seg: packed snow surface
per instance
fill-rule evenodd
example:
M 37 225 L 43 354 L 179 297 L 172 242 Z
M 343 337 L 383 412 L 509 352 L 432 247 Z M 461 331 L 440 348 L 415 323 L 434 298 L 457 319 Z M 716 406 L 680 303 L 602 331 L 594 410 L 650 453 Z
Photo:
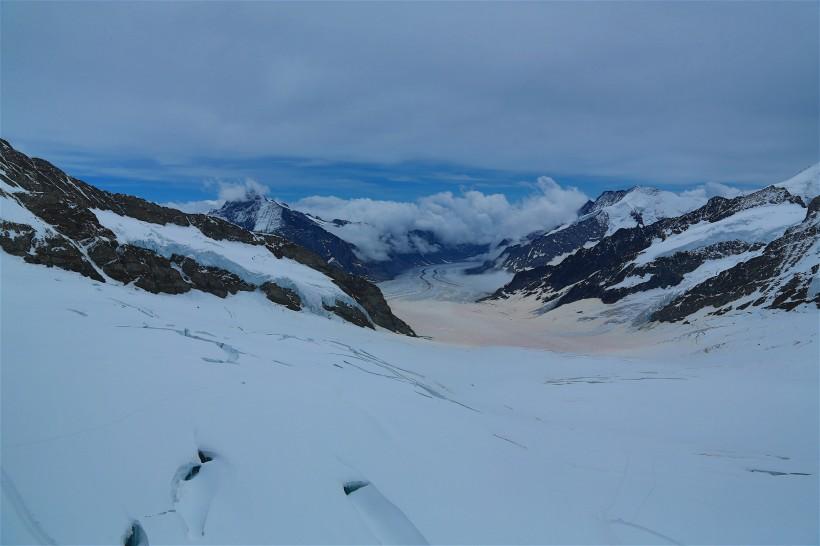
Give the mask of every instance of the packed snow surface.
M 427 542 L 432 544 L 603 543 L 685 544 L 690 543 L 813 543 L 818 537 L 818 383 L 816 310 L 749 312 L 739 318 L 715 317 L 697 327 L 663 326 L 628 338 L 652 342 L 630 356 L 607 356 L 507 347 L 457 346 L 374 331 L 270 305 L 259 293 L 243 293 L 223 299 L 196 290 L 182 295 L 152 295 L 134 287 L 95 283 L 69 272 L 30 265 L 2 254 L 2 543 L 122 544 L 128 533 L 150 544 L 361 544 Z

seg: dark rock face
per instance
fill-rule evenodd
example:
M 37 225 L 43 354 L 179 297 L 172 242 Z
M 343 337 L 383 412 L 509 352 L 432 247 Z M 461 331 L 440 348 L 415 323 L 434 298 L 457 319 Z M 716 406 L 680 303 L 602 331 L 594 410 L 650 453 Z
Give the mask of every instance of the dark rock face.
M 740 241 L 726 241 L 707 246 L 696 250 L 678 252 L 670 256 L 660 257 L 643 266 L 628 265 L 620 269 L 620 264 L 602 269 L 571 287 L 568 292 L 558 300 L 558 306 L 587 298 L 600 298 L 604 304 L 614 303 L 628 295 L 656 288 L 666 288 L 680 284 L 684 280 L 684 275 L 693 271 L 706 261 L 743 253 L 761 248 L 763 244 Z M 629 277 L 646 277 L 648 279 L 644 282 L 627 287 L 614 287 Z
M 652 289 L 675 286 L 682 282 L 684 275 L 694 270 L 706 261 L 761 249 L 763 244 L 738 241 L 727 241 L 658 258 L 644 265 L 633 264 L 634 259 L 654 242 L 683 232 L 690 226 L 702 222 L 716 222 L 748 208 L 769 204 L 792 203 L 803 205 L 802 200 L 781 188 L 770 187 L 732 200 L 716 196 L 699 209 L 675 218 L 664 219 L 650 225 L 618 230 L 613 234 L 600 240 L 594 247 L 580 249 L 556 265 L 539 267 L 517 273 L 510 283 L 489 298 L 504 298 L 512 294 L 534 295 L 540 300 L 558 306 L 587 298 L 599 298 L 605 303 L 614 303 L 627 295 Z M 652 315 L 652 320 L 667 321 L 679 320 L 709 305 L 719 307 L 760 290 L 764 291 L 773 278 L 793 265 L 817 239 L 816 212 L 812 212 L 812 207 L 820 208 L 813 201 L 803 225 L 792 227 L 780 238 L 767 245 L 762 254 L 738 265 L 702 283 Z M 802 273 L 778 288 L 783 297 L 763 298 L 757 305 L 770 301 L 772 306 L 793 307 L 805 302 L 810 275 Z M 617 286 L 629 277 L 641 277 L 647 280 L 628 286 Z
M 587 215 L 601 210 L 620 201 L 628 194 L 630 190 L 618 190 L 610 191 L 609 190 L 603 192 L 597 199 L 588 201 L 578 211 L 579 216 Z
M 67 175 L 47 161 L 25 156 L 0 138 L 0 180 L 15 189 L 13 194 L 0 190 L 2 197 L 14 200 L 51 226 L 50 232 L 41 236 L 31 225 L 0 221 L 0 248 L 31 263 L 53 266 L 79 273 L 100 282 L 105 282 L 105 276 L 126 284 L 130 283 L 152 293 L 180 294 L 195 289 L 222 297 L 242 291 L 261 289 L 270 300 L 294 310 L 301 310 L 301 299 L 296 292 L 273 285 L 258 287 L 225 270 L 200 264 L 193 257 L 174 255 L 169 259 L 151 250 L 117 242 L 115 234 L 101 225 L 91 209 L 106 210 L 152 223 L 195 227 L 210 238 L 264 246 L 276 256 L 289 258 L 328 275 L 347 294 L 360 303 L 378 326 L 412 336 L 412 330 L 392 313 L 378 288 L 365 280 L 328 265 L 321 257 L 276 235 L 257 235 L 221 218 L 199 214 L 188 214 L 135 197 L 103 191 Z
M 300 296 L 293 290 L 281 287 L 273 282 L 266 282 L 259 287 L 269 301 L 282 305 L 293 311 L 298 311 L 302 309 L 302 304 Z
M 815 197 L 809 205 L 806 217 L 802 223 L 787 230 L 784 235 L 768 244 L 761 255 L 726 270 L 694 287 L 655 313 L 652 318 L 657 321 L 675 322 L 707 307 L 717 307 L 716 315 L 727 311 L 720 308 L 730 303 L 749 298 L 738 306 L 739 310 L 768 303 L 767 307 L 788 310 L 793 309 L 799 305 L 812 302 L 820 308 L 820 293 L 812 299 L 808 297 L 810 284 L 820 268 L 816 263 L 804 271 L 790 271 L 790 269 L 803 259 L 820 238 L 820 198 Z
M 178 294 L 187 292 L 191 290 L 191 285 L 184 280 L 178 270 L 173 268 L 170 261 L 152 251 L 130 245 L 119 245 L 109 240 L 99 240 L 89 250 L 89 255 L 102 269 L 108 276 L 125 284 L 133 283 L 137 286 L 149 292 L 158 293 Z
M 23 257 L 26 262 L 60 268 L 79 273 L 98 281 L 105 281 L 78 249 L 72 241 L 58 234 L 53 234 L 40 239 L 35 238 L 36 231 L 30 226 L 11 222 L 0 221 L 0 248 L 10 254 Z
M 190 258 L 174 254 L 170 261 L 180 266 L 185 280 L 193 285 L 196 289 L 213 294 L 224 299 L 229 294 L 235 294 L 240 291 L 253 291 L 256 287 L 252 284 L 244 281 L 237 275 L 215 267 L 204 266 Z
M 364 278 L 349 274 L 335 267 L 330 266 L 314 253 L 298 245 L 292 243 L 274 235 L 264 235 L 269 250 L 278 257 L 286 257 L 315 269 L 330 277 L 341 290 L 351 297 L 364 308 L 375 324 L 392 331 L 411 336 L 415 335 L 412 329 L 400 319 L 393 314 L 378 287 Z
M 0 221 L 0 247 L 7 253 L 18 256 L 24 256 L 28 254 L 32 247 L 35 233 L 34 229 L 28 225 L 5 221 Z
M 347 321 L 361 327 L 365 327 L 373 329 L 373 325 L 366 315 L 358 308 L 342 301 L 336 300 L 333 305 L 323 305 L 324 309 L 333 313 Z
M 604 236 L 607 230 L 606 217 L 602 214 L 596 214 L 572 224 L 561 230 L 536 236 L 526 243 L 509 246 L 496 261 L 488 263 L 484 270 L 498 267 L 511 271 L 521 271 L 531 268 L 544 266 L 557 257 L 574 251 L 588 242 L 597 240 Z
M 352 297 L 367 311 L 370 317 L 376 324 L 393 331 L 407 335 L 415 335 L 410 327 L 391 313 L 388 305 L 379 289 L 374 285 L 359 277 L 347 275 L 343 276 L 338 275 L 333 278 L 335 284 Z

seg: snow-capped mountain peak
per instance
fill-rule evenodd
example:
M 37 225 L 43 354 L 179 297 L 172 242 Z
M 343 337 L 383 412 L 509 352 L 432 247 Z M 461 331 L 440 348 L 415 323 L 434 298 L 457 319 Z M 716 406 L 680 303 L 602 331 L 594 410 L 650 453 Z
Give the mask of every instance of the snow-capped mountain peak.
M 244 201 L 233 201 L 227 202 L 220 208 L 210 212 L 210 214 L 228 219 L 234 223 L 255 232 L 268 233 L 274 233 L 281 227 L 283 211 L 288 206 L 275 200 L 259 195 L 255 195 Z
M 803 199 L 782 188 L 772 186 L 733 198 L 713 197 L 703 206 L 684 214 L 616 231 L 602 237 L 595 245 L 579 247 L 560 261 L 518 272 L 511 282 L 495 294 L 496 299 L 514 295 L 543 302 L 545 311 L 584 300 L 597 299 L 616 308 L 605 312 L 624 321 L 679 321 L 706 308 L 708 312 L 721 314 L 751 306 L 790 309 L 809 303 L 820 304 L 816 283 L 818 234 L 816 224 L 817 197 L 807 211 Z M 612 210 L 611 206 L 591 216 L 595 218 Z M 614 205 L 628 202 L 626 195 Z
M 626 190 L 605 191 L 597 199 L 588 201 L 578 212 L 578 219 L 546 233 L 529 236 L 526 241 L 508 247 L 494 260 L 486 263 L 475 271 L 498 268 L 516 272 L 554 263 L 583 247 L 592 245 L 603 237 L 611 235 L 620 229 L 648 225 L 664 218 L 676 217 L 703 205 L 706 200 L 704 196 L 694 193 L 678 193 L 645 186 L 635 186 Z
M 679 216 L 704 204 L 704 198 L 689 194 L 672 192 L 651 187 L 637 186 L 623 192 L 616 192 L 612 195 L 603 194 L 596 203 L 600 200 L 600 205 L 595 207 L 592 213 L 600 212 L 606 214 L 607 236 L 613 233 L 619 229 L 650 224 L 664 218 Z

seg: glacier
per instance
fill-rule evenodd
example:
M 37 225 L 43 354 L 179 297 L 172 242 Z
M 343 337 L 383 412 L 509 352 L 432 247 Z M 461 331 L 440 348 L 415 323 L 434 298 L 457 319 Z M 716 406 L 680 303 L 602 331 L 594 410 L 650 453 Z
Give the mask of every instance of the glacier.
M 818 537 L 818 337 L 816 309 L 749 311 L 742 316 L 707 317 L 691 325 L 662 325 L 634 333 L 619 351 L 600 355 L 595 336 L 578 338 L 574 350 L 451 344 L 363 329 L 321 316 L 271 306 L 258 291 L 221 299 L 198 290 L 179 295 L 151 294 L 130 285 L 93 282 L 72 272 L 30 265 L 5 253 L 0 261 L 2 309 L 2 542 L 56 544 L 375 544 L 428 542 L 432 544 L 563 544 L 812 543 Z M 347 495 L 350 483 L 368 484 Z

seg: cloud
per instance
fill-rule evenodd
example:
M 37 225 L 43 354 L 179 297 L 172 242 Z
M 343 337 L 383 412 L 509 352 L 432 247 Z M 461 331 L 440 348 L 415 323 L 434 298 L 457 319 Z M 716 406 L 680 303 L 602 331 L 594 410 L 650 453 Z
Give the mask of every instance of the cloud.
M 242 201 L 258 196 L 265 196 L 269 194 L 269 188 L 255 180 L 247 177 L 243 182 L 235 183 L 220 181 L 209 181 L 205 183 L 206 188 L 216 187 L 218 191 L 218 195 L 216 199 L 210 199 L 181 202 L 166 202 L 162 204 L 168 207 L 175 208 L 184 212 L 193 213 L 207 213 L 222 206 L 225 202 Z
M 550 178 L 542 177 L 537 180 L 532 194 L 516 202 L 510 202 L 503 194 L 487 194 L 473 190 L 460 193 L 443 192 L 423 197 L 411 202 L 375 200 L 367 198 L 345 199 L 329 196 L 314 196 L 298 200 L 292 207 L 328 220 L 343 219 L 353 222 L 333 229 L 338 235 L 355 244 L 364 257 L 375 260 L 387 260 L 391 254 L 414 251 L 429 252 L 436 250 L 430 243 L 412 232 L 417 231 L 431 232 L 442 242 L 448 244 L 493 244 L 505 239 L 518 239 L 534 231 L 551 228 L 575 218 L 578 209 L 587 199 L 586 195 L 574 187 L 563 187 Z
M 734 198 L 747 192 L 732 186 L 715 182 L 708 182 L 708 183 L 698 186 L 690 190 L 681 191 L 679 196 L 686 198 L 692 198 L 705 203 L 709 198 L 717 196 L 729 198 Z
M 196 213 L 205 214 L 222 206 L 223 201 L 215 200 L 196 200 L 194 201 L 176 202 L 172 201 L 160 203 L 163 206 L 176 209 L 187 213 L 196 214 Z
M 57 151 L 155 159 L 162 164 L 200 166 L 199 159 L 295 158 L 387 164 L 405 161 L 436 161 L 482 168 L 611 177 L 649 183 L 696 184 L 707 180 L 763 184 L 783 179 L 818 160 L 818 10 L 818 2 L 588 2 L 450 3 L 172 2 L 5 2 L 2 15 L 3 53 L 3 137 L 43 158 Z
M 430 253 L 440 250 L 439 243 L 451 245 L 465 244 L 494 245 L 504 240 L 516 241 L 534 232 L 548 230 L 576 219 L 578 210 L 590 197 L 575 187 L 562 185 L 549 177 L 543 176 L 530 183 L 531 193 L 520 199 L 511 202 L 505 195 L 497 193 L 488 194 L 475 190 L 463 190 L 459 193 L 448 191 L 424 196 L 412 201 L 375 200 L 368 198 L 345 199 L 334 196 L 310 196 L 292 203 L 293 208 L 327 220 L 341 219 L 350 222 L 339 226 L 326 224 L 327 229 L 358 247 L 361 257 L 370 260 L 389 260 L 394 254 L 411 252 Z M 240 183 L 210 181 L 204 186 L 217 193 L 216 198 L 185 202 L 168 202 L 163 205 L 189 212 L 207 213 L 228 201 L 238 201 L 269 194 L 268 186 L 249 178 Z M 734 197 L 744 192 L 734 187 L 718 183 L 707 183 L 681 192 L 661 191 L 666 204 L 676 203 L 681 213 L 703 204 L 712 196 Z M 437 241 L 427 240 L 417 232 L 431 232 Z
M 269 192 L 269 188 L 253 179 L 247 178 L 241 183 L 233 183 L 217 182 L 219 190 L 218 196 L 218 200 L 222 202 L 243 201 L 258 196 L 266 196 Z

